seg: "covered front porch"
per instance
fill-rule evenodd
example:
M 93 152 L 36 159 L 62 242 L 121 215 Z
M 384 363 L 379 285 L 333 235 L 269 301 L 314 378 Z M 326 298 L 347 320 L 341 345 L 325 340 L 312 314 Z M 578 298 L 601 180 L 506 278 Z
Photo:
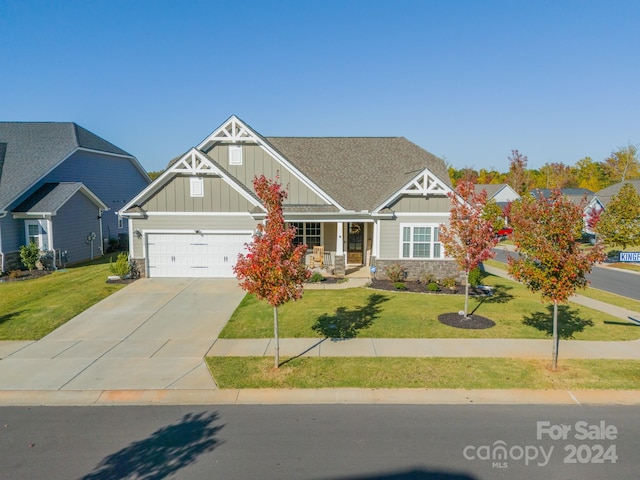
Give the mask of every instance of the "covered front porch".
M 296 229 L 296 236 L 294 240 L 296 244 L 306 244 L 308 248 L 305 262 L 311 269 L 320 269 L 328 274 L 343 277 L 364 267 L 369 267 L 376 254 L 376 222 L 371 220 L 361 220 L 357 221 L 290 222 Z

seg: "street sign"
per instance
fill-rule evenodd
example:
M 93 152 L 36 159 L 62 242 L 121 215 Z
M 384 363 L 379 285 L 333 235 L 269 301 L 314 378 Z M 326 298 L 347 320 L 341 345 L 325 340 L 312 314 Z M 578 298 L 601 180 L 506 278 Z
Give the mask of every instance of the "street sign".
M 640 252 L 620 252 L 619 255 L 619 261 L 622 262 L 640 262 Z

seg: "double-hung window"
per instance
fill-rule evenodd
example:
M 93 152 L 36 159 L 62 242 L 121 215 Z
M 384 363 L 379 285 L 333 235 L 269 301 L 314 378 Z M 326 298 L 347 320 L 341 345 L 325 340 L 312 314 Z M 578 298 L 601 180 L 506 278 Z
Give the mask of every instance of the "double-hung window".
M 401 247 L 401 257 L 411 259 L 439 259 L 444 257 L 443 252 L 442 245 L 439 240 L 439 225 L 418 224 L 414 225 L 401 225 L 402 232 Z
M 318 246 L 322 244 L 321 237 L 321 224 L 318 222 L 293 222 L 290 224 L 296 228 L 296 234 L 293 240 L 294 245 L 306 244 L 308 248 L 312 248 L 314 246 Z
M 45 251 L 49 249 L 48 241 L 47 226 L 48 222 L 45 220 L 25 220 L 25 227 L 27 240 L 27 244 L 28 243 L 34 242 L 39 248 L 41 250 Z

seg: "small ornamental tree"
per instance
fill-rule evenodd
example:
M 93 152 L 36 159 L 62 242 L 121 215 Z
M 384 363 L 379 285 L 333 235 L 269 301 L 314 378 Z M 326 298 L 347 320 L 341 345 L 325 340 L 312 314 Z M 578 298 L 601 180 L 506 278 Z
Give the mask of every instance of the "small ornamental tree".
M 511 210 L 512 239 L 520 258 L 508 257 L 509 273 L 533 292 L 541 292 L 542 300 L 553 302 L 553 329 L 552 370 L 557 370 L 558 346 L 558 303 L 565 303 L 580 288 L 585 288 L 588 284 L 586 276 L 592 269 L 593 264 L 604 259 L 602 247 L 599 243 L 587 250 L 581 249 L 578 241 L 584 224 L 583 213 L 586 199 L 579 205 L 574 204 L 561 194 L 560 190 L 554 190 L 547 199 L 542 194 L 535 198 L 531 195 L 526 195 L 519 201 L 513 204 Z
M 462 182 L 457 185 L 456 191 L 449 194 L 451 200 L 450 221 L 449 227 L 441 224 L 439 238 L 443 245 L 448 256 L 454 258 L 460 267 L 465 273 L 465 297 L 464 316 L 468 319 L 468 302 L 469 272 L 478 266 L 484 261 L 496 255 L 492 250 L 499 241 L 493 230 L 493 219 L 485 215 L 485 207 L 487 203 L 487 191 L 476 193 L 472 182 Z
M 279 366 L 278 307 L 288 301 L 301 298 L 303 293 L 303 283 L 311 275 L 304 263 L 307 245 L 294 246 L 293 241 L 296 231 L 295 227 L 286 227 L 282 210 L 282 201 L 287 198 L 287 193 L 278 182 L 278 178 L 274 182 L 262 175 L 254 179 L 254 189 L 267 211 L 266 224 L 259 224 L 251 242 L 247 244 L 248 254 L 239 254 L 234 270 L 242 288 L 261 300 L 265 300 L 273 307 L 274 317 L 275 359 L 275 369 Z
M 610 244 L 614 246 L 619 246 L 625 249 L 629 246 L 633 246 L 640 245 L 640 196 L 632 184 L 626 182 L 617 194 L 613 196 L 602 213 L 596 227 L 596 232 L 603 240 L 606 244 Z

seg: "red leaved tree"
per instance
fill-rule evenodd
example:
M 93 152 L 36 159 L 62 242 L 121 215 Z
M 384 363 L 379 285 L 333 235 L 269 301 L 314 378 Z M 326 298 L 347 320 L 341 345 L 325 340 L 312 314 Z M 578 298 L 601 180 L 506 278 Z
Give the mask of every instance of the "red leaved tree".
M 576 205 L 562 195 L 559 190 L 554 190 L 548 199 L 541 195 L 535 198 L 531 195 L 525 195 L 520 201 L 513 204 L 511 210 L 511 224 L 514 229 L 512 236 L 519 258 L 508 257 L 509 273 L 533 292 L 541 291 L 542 299 L 553 302 L 553 328 L 552 369 L 557 370 L 558 346 L 558 303 L 566 303 L 578 288 L 585 288 L 588 284 L 586 276 L 591 270 L 594 263 L 604 259 L 602 247 L 599 243 L 589 250 L 582 250 L 578 242 L 584 224 L 583 213 L 586 198 L 580 205 Z
M 247 255 L 239 254 L 234 270 L 242 288 L 261 300 L 265 300 L 273 307 L 274 317 L 275 357 L 275 368 L 279 367 L 278 307 L 291 300 L 301 299 L 303 292 L 303 283 L 311 275 L 304 262 L 307 245 L 294 246 L 293 241 L 296 231 L 295 227 L 286 227 L 282 210 L 282 203 L 287 197 L 287 192 L 282 187 L 278 180 L 272 181 L 262 175 L 254 179 L 254 190 L 267 210 L 266 225 L 259 224 L 251 242 L 247 246 L 248 251 Z
M 460 267 L 465 273 L 465 297 L 464 316 L 468 319 L 468 302 L 469 272 L 478 266 L 484 261 L 496 255 L 492 250 L 499 241 L 493 230 L 493 220 L 484 215 L 484 209 L 487 203 L 487 193 L 484 189 L 479 193 L 475 192 L 473 182 L 461 182 L 456 186 L 456 191 L 449 194 L 451 205 L 449 226 L 441 225 L 439 238 L 445 248 L 447 256 L 454 258 Z

